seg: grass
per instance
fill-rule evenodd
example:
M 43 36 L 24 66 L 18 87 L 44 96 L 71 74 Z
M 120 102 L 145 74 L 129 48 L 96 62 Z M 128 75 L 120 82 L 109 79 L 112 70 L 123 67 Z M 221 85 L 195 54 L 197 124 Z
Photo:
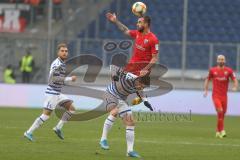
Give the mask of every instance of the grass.
M 110 151 L 105 151 L 101 150 L 98 145 L 103 123 L 106 116 L 93 120 L 85 122 L 70 122 L 64 126 L 65 141 L 63 141 L 57 138 L 52 129 L 58 121 L 57 117 L 53 115 L 41 128 L 34 133 L 36 141 L 32 143 L 23 138 L 23 133 L 42 112 L 38 109 L 27 109 L 5 108 L 0 108 L 0 160 L 36 160 L 51 159 L 64 160 L 68 159 L 75 160 L 119 160 L 132 159 L 126 157 L 125 128 L 119 119 L 114 126 L 109 136 Z M 215 116 L 201 116 L 193 115 L 190 121 L 165 121 L 137 122 L 136 129 L 136 135 L 135 150 L 139 152 L 144 160 L 207 160 L 227 160 L 238 160 L 240 156 L 240 136 L 239 117 L 227 117 L 225 124 L 228 137 L 223 139 L 215 139 L 215 126 L 216 120 Z

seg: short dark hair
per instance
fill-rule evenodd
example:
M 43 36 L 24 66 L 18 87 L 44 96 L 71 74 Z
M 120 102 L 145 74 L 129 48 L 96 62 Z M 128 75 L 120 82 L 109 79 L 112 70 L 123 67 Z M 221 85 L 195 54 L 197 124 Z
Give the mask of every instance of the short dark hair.
M 63 47 L 66 48 L 67 48 L 67 44 L 65 43 L 60 43 L 59 45 L 58 43 L 57 50 L 57 51 L 61 50 L 59 49 Z
M 148 24 L 149 27 L 151 24 L 151 20 L 150 16 L 143 16 L 144 22 Z
M 144 86 L 149 86 L 150 84 L 150 76 L 148 75 L 144 75 L 146 76 L 140 77 L 138 79 L 140 83 L 146 85 Z

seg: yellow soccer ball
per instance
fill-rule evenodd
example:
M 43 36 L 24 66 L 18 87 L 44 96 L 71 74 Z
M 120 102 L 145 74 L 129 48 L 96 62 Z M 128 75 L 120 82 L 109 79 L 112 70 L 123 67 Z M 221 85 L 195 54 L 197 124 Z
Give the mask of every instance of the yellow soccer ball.
M 141 103 L 142 102 L 141 98 L 137 97 L 132 100 L 132 105 L 137 105 Z
M 133 14 L 139 17 L 141 17 L 145 14 L 147 10 L 147 6 L 142 2 L 135 2 L 132 6 L 132 10 Z

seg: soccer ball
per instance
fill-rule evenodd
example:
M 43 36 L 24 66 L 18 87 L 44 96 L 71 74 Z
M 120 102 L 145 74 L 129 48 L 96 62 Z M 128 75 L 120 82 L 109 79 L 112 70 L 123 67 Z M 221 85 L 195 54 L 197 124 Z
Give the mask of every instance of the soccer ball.
M 141 17 L 145 14 L 147 10 L 147 6 L 142 2 L 135 2 L 132 6 L 132 10 L 133 14 L 139 17 Z
M 132 103 L 131 101 L 132 105 L 137 105 L 141 103 L 142 101 L 143 100 L 139 97 L 135 97 L 132 101 Z

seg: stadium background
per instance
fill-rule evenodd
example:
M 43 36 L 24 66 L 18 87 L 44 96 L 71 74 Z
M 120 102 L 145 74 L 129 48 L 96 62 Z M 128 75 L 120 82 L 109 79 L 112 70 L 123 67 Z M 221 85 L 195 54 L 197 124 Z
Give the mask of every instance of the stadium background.
M 2 82 L 4 69 L 7 65 L 11 64 L 14 68 L 17 83 L 11 85 L 0 83 L 0 106 L 3 107 L 2 114 L 4 114 L 8 107 L 13 107 L 10 113 L 21 112 L 15 107 L 24 107 L 37 108 L 41 107 L 50 64 L 56 57 L 56 47 L 59 42 L 67 42 L 69 46 L 69 57 L 72 57 L 83 54 L 91 54 L 95 55 L 103 60 L 105 68 L 101 71 L 100 80 L 91 85 L 94 87 L 104 88 L 104 84 L 109 81 L 108 72 L 109 60 L 113 54 L 123 52 L 129 57 L 132 49 L 122 50 L 117 48 L 113 51 L 106 51 L 103 46 L 109 42 L 119 43 L 124 40 L 128 40 L 117 28 L 106 20 L 105 15 L 108 11 L 114 12 L 118 15 L 119 19 L 131 29 L 135 29 L 136 22 L 136 18 L 131 12 L 131 6 L 136 0 L 70 0 L 62 1 L 60 5 L 56 5 L 52 1 L 44 0 L 37 1 L 25 0 L 0 0 L 0 81 Z M 157 105 L 165 112 L 189 113 L 190 109 L 195 114 L 215 114 L 210 94 L 207 99 L 202 98 L 203 81 L 207 74 L 209 68 L 215 64 L 217 54 L 224 54 L 227 59 L 227 65 L 233 68 L 239 79 L 240 49 L 240 34 L 239 30 L 240 26 L 240 0 L 150 0 L 141 0 L 147 5 L 148 9 L 147 14 L 152 17 L 152 24 L 151 29 L 158 37 L 161 42 L 160 47 L 159 63 L 166 65 L 170 70 L 161 78 L 171 83 L 174 87 L 173 91 L 166 95 L 150 99 L 152 103 Z M 19 62 L 22 56 L 26 54 L 26 50 L 30 50 L 35 60 L 35 68 L 32 77 L 31 84 L 21 84 L 21 73 L 19 67 Z M 240 115 L 240 110 L 238 105 L 239 93 L 230 93 L 229 100 L 229 115 Z M 20 28 L 14 28 L 13 24 L 4 28 L 4 22 L 8 17 L 6 11 L 17 12 L 20 26 Z M 80 109 L 87 109 L 91 101 L 93 106 L 96 102 L 85 97 L 84 102 L 80 102 L 81 98 L 77 97 L 73 97 Z M 207 135 L 211 136 L 216 120 L 212 117 L 197 117 L 196 120 L 202 120 L 204 125 L 210 123 L 204 118 L 212 120 L 212 125 L 206 127 L 210 130 Z M 228 147 L 233 147 L 233 153 L 237 154 L 234 150 L 239 147 L 237 140 L 233 138 L 226 142 L 223 146 Z M 234 117 L 228 121 L 233 121 L 231 127 L 236 127 L 237 119 Z M 75 73 L 81 76 L 83 71 L 81 70 Z M 28 123 L 24 123 L 24 128 L 28 127 Z M 235 137 L 240 138 L 235 131 Z M 137 109 L 144 109 L 141 105 Z M 211 140 L 215 147 L 215 143 L 212 138 Z M 227 146 L 230 142 L 234 145 Z M 28 117 L 30 124 L 32 119 Z M 197 141 L 202 142 L 200 137 Z

